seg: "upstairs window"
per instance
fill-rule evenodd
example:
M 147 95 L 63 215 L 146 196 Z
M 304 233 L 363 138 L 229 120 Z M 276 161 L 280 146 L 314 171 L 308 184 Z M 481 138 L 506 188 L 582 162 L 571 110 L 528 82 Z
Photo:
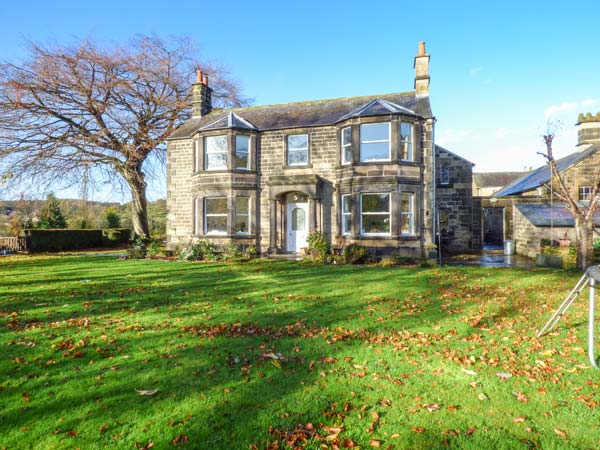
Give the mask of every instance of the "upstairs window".
M 226 134 L 221 136 L 211 136 L 205 137 L 205 170 L 220 170 L 227 169 L 227 159 L 228 147 Z
M 415 195 L 412 193 L 403 192 L 401 195 L 401 235 L 414 235 L 414 199 Z
M 246 135 L 237 135 L 236 138 L 235 168 L 237 169 L 250 170 L 250 159 L 249 155 L 250 141 L 250 137 Z
M 579 201 L 590 201 L 591 199 L 592 190 L 592 186 L 590 185 L 587 185 L 583 186 L 579 186 Z
M 390 204 L 391 196 L 388 192 L 383 194 L 361 194 L 361 234 L 372 235 L 389 235 L 391 222 L 391 208 Z
M 400 125 L 400 159 L 407 161 L 413 161 L 413 124 L 401 122 Z
M 214 197 L 212 198 L 205 198 L 204 208 L 204 212 L 205 234 L 227 234 L 227 222 L 228 212 L 227 197 Z
M 346 127 L 341 130 L 341 164 L 343 165 L 347 164 L 351 164 L 353 159 L 352 154 L 352 138 L 351 127 Z
M 249 198 L 247 197 L 236 197 L 235 202 L 235 230 L 236 234 L 250 234 L 250 221 Z
M 349 235 L 351 232 L 351 210 L 350 206 L 351 202 L 351 195 L 342 195 L 341 198 L 342 202 L 341 215 L 341 229 L 342 227 L 341 233 L 344 235 Z
M 390 161 L 390 122 L 383 123 L 363 124 L 360 127 L 360 162 Z
M 309 160 L 308 150 L 309 148 L 309 140 L 307 134 L 300 135 L 287 135 L 287 166 L 298 166 L 307 165 Z
M 450 168 L 448 164 L 445 163 L 440 166 L 440 184 L 443 185 L 449 185 L 450 183 Z

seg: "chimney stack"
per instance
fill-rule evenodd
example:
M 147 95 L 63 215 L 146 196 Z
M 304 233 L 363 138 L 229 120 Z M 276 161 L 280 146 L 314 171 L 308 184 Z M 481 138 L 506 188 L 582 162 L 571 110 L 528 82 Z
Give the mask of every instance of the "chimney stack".
M 195 83 L 192 84 L 192 118 L 199 118 L 209 114 L 212 110 L 212 90 L 208 84 L 208 76 L 198 69 L 196 72 L 197 77 Z
M 589 111 L 587 114 L 579 113 L 577 125 L 578 137 L 578 147 L 583 147 L 579 150 L 583 150 L 593 144 L 600 144 L 600 112 L 593 116 Z
M 429 75 L 429 60 L 430 56 L 426 53 L 425 42 L 421 41 L 419 44 L 419 50 L 417 55 L 414 60 L 415 76 L 414 88 L 417 96 L 429 96 L 429 91 L 430 78 Z

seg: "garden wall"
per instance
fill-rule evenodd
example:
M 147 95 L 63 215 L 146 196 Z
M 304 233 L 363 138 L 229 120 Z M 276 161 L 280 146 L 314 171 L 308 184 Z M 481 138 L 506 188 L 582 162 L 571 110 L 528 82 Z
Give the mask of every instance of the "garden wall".
M 131 232 L 129 229 L 85 229 L 81 230 L 61 229 L 27 229 L 22 232 L 27 237 L 29 250 L 33 252 L 57 251 L 92 248 L 111 247 L 115 247 L 129 241 Z

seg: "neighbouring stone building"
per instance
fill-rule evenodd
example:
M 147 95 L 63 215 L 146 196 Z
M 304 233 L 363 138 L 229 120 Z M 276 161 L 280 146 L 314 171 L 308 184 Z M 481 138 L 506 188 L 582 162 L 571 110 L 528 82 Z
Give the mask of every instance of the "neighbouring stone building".
M 429 102 L 429 57 L 422 42 L 414 62 L 415 72 L 414 91 L 399 93 L 218 110 L 211 109 L 211 89 L 206 77 L 199 73 L 193 88 L 193 117 L 172 134 L 168 141 L 167 197 L 168 211 L 167 237 L 169 246 L 185 245 L 192 241 L 209 240 L 218 244 L 233 242 L 242 246 L 256 245 L 262 253 L 297 252 L 306 246 L 307 234 L 316 230 L 326 234 L 334 246 L 341 247 L 350 243 L 361 243 L 376 255 L 397 255 L 424 256 L 427 244 L 434 241 L 440 217 L 449 248 L 458 251 L 469 250 L 480 244 L 473 237 L 472 163 L 433 143 L 435 120 Z
M 573 217 L 557 194 L 560 190 L 557 183 L 552 177 L 549 165 L 543 165 L 504 187 L 493 196 L 505 209 L 505 227 L 508 220 L 512 221 L 511 232 L 506 238 L 515 240 L 517 253 L 532 257 L 540 252 L 540 243 L 542 239 L 556 241 L 575 241 Z M 577 151 L 557 160 L 556 164 L 565 181 L 565 185 L 569 188 L 570 195 L 584 206 L 591 200 L 594 184 L 598 182 L 600 174 L 600 113 L 594 115 L 589 113 L 579 115 L 577 124 L 578 130 L 578 138 Z M 597 212 L 594 221 L 596 228 L 600 225 L 600 212 Z M 600 236 L 597 229 L 595 235 Z

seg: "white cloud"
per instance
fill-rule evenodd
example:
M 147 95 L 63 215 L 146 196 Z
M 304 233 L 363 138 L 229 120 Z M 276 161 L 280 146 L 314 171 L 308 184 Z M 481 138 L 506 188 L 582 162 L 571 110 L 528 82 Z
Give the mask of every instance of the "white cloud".
M 599 103 L 599 101 L 595 99 L 586 99 L 581 102 L 582 106 L 593 106 Z
M 569 111 L 575 110 L 577 107 L 577 103 L 571 102 L 564 102 L 558 105 L 552 105 L 548 107 L 544 110 L 544 115 L 546 119 L 551 117 Z
M 469 70 L 469 75 L 471 76 L 475 76 L 484 69 L 482 68 L 484 67 L 478 66 L 476 67 L 474 67 Z
M 467 129 L 456 129 L 449 128 L 445 129 L 442 129 L 440 133 L 436 137 L 436 143 L 442 145 L 455 144 L 463 142 L 473 134 L 473 130 Z
M 499 128 L 495 131 L 495 135 L 496 139 L 502 139 L 506 137 L 506 136 L 510 134 L 510 132 L 508 129 L 504 128 Z

